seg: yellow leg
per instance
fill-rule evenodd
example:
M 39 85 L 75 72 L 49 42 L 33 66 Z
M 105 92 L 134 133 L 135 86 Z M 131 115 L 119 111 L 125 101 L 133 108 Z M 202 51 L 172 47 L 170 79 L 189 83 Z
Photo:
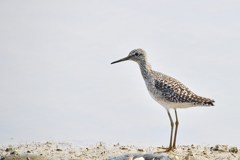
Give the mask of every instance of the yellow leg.
M 175 116 L 176 118 L 175 127 L 176 125 L 175 130 L 174 139 L 173 144 L 173 148 L 176 149 L 176 142 L 178 127 L 179 123 L 176 109 L 175 110 Z
M 167 151 L 169 151 L 173 149 L 172 146 L 172 139 L 174 126 L 174 122 L 173 121 L 170 113 L 169 110 L 167 110 L 170 121 L 171 126 L 171 130 L 170 141 L 169 147 Z

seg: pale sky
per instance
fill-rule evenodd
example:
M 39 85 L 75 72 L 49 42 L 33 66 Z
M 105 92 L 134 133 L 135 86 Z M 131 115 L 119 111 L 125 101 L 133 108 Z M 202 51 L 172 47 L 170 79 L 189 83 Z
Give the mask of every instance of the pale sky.
M 0 144 L 40 142 L 53 141 L 69 142 L 89 145 L 102 141 L 108 143 L 116 143 L 149 146 L 168 146 L 170 130 L 169 120 L 165 109 L 153 100 L 148 93 L 138 67 L 134 62 L 128 62 L 111 65 L 109 64 L 113 61 L 126 56 L 134 48 L 144 48 L 148 53 L 148 58 L 154 69 L 176 78 L 181 81 L 193 91 L 202 96 L 216 100 L 215 107 L 207 108 L 202 107 L 178 110 L 180 123 L 178 138 L 178 144 L 189 144 L 212 145 L 219 144 L 240 145 L 239 137 L 240 133 L 240 103 L 239 99 L 240 65 L 240 44 L 240 1 L 234 0 L 204 0 L 200 1 L 156 0 L 150 1 L 144 0 L 120 1 L 102 0 L 76 1 L 50 0 L 32 1 L 0 0 L 0 130 Z

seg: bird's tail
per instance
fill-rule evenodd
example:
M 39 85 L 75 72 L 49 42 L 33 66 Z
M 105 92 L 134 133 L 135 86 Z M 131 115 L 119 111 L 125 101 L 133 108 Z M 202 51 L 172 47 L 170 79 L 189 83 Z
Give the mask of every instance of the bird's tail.
M 214 106 L 214 103 L 215 101 L 211 99 L 203 97 L 198 96 L 198 99 L 197 97 L 199 104 L 199 105 L 204 106 Z

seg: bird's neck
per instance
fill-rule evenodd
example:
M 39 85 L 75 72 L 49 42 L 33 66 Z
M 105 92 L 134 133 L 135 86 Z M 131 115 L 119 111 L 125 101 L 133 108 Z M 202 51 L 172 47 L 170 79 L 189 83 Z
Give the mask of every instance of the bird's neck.
M 145 80 L 149 78 L 152 70 L 151 65 L 147 62 L 146 61 L 138 63 L 143 77 Z

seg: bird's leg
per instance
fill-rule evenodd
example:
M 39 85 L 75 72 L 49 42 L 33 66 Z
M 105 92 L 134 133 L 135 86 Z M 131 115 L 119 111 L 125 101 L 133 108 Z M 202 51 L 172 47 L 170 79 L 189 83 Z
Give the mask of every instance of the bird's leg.
M 176 142 L 178 127 L 179 123 L 176 109 L 175 110 L 175 114 L 176 120 L 175 124 L 176 128 L 175 126 L 175 132 L 173 144 L 173 148 L 176 149 Z
M 171 131 L 170 142 L 169 147 L 167 151 L 169 151 L 173 149 L 172 146 L 172 138 L 173 134 L 174 122 L 173 121 L 170 113 L 169 110 L 167 110 L 170 121 L 171 127 Z

